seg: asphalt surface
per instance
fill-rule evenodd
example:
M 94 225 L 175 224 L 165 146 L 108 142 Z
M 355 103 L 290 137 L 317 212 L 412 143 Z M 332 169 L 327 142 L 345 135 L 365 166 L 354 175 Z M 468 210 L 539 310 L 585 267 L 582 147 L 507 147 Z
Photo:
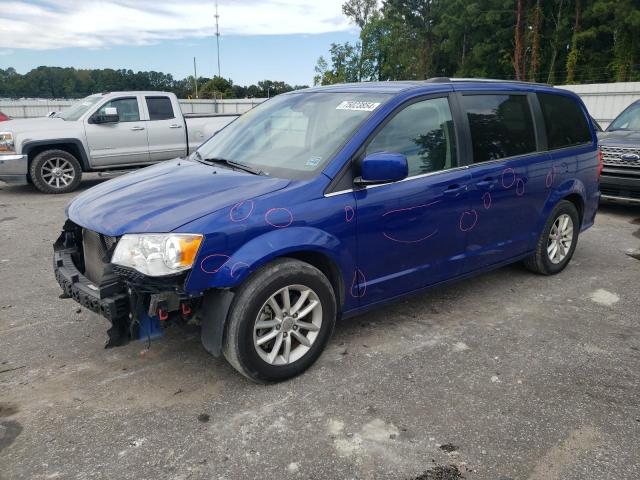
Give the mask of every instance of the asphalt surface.
M 172 328 L 147 351 L 145 343 L 135 342 L 121 348 L 103 350 L 107 321 L 63 298 L 51 270 L 51 246 L 63 222 L 65 205 L 75 195 L 47 196 L 28 188 L 0 185 L 0 479 L 229 479 L 244 478 L 415 479 L 457 478 L 476 479 L 640 479 L 640 260 L 630 256 L 640 248 L 640 207 L 601 207 L 595 227 L 581 236 L 573 261 L 562 274 L 551 277 L 536 276 L 515 265 L 415 297 L 340 323 L 326 352 L 307 373 L 291 381 L 273 386 L 255 385 L 203 350 L 197 334 Z M 96 179 L 84 181 L 82 189 L 98 183 Z

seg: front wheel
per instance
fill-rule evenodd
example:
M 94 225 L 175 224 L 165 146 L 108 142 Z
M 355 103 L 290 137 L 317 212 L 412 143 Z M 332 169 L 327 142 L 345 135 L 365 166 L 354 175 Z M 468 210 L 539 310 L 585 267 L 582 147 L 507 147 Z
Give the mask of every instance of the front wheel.
M 57 194 L 70 192 L 76 189 L 79 185 L 81 181 L 82 169 L 76 157 L 66 151 L 55 149 L 44 151 L 35 156 L 30 165 L 29 175 L 35 187 L 43 193 Z
M 535 254 L 525 260 L 525 266 L 530 270 L 540 274 L 549 275 L 558 273 L 564 269 L 571 259 L 576 248 L 580 226 L 579 214 L 573 203 L 563 200 L 556 205 L 548 219 L 536 246 Z
M 301 373 L 313 364 L 323 351 L 332 333 L 336 316 L 336 303 L 333 288 L 324 274 L 310 264 L 292 259 L 280 259 L 262 268 L 240 287 L 230 308 L 223 344 L 223 353 L 231 365 L 242 374 L 255 381 L 262 382 L 273 382 L 285 380 Z

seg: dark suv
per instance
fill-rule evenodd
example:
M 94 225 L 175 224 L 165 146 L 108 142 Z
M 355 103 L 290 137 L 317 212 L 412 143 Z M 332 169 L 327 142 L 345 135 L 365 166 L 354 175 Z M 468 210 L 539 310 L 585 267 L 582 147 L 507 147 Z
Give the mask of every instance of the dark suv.
M 640 99 L 629 106 L 611 123 L 605 131 L 599 134 L 599 141 L 603 158 L 603 169 L 600 188 L 603 200 L 621 203 L 631 203 L 640 204 Z

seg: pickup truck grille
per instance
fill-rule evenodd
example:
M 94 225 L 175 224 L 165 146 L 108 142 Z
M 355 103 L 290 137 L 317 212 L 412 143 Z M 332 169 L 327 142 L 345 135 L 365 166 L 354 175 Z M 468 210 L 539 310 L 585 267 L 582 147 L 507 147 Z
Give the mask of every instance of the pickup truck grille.
M 625 147 L 600 145 L 603 156 L 603 163 L 608 166 L 640 168 L 640 148 L 632 147 Z M 626 154 L 634 154 L 638 156 L 638 159 L 623 159 L 622 156 Z

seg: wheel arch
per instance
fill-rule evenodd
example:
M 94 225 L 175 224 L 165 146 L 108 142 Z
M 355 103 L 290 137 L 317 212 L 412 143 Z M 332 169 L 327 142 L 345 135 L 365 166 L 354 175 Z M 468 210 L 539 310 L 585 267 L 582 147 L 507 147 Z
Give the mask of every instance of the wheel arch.
M 562 200 L 566 200 L 570 202 L 575 206 L 578 213 L 579 221 L 581 227 L 584 220 L 584 215 L 585 201 L 583 197 L 579 194 L 574 192 L 564 197 Z
M 49 150 L 62 150 L 67 152 L 75 157 L 79 161 L 83 171 L 88 171 L 90 167 L 87 155 L 85 149 L 80 140 L 72 138 L 66 138 L 64 139 L 47 140 L 37 141 L 33 141 L 23 144 L 22 148 L 22 152 L 28 156 L 29 167 L 35 157 L 42 152 Z
M 339 312 L 344 304 L 345 296 L 345 283 L 340 269 L 336 262 L 329 256 L 322 252 L 310 250 L 302 250 L 290 252 L 277 258 L 292 258 L 310 264 L 322 272 L 327 278 L 333 287 L 338 307 Z
M 537 232 L 539 236 L 549 216 L 555 207 L 560 201 L 565 200 L 569 201 L 575 205 L 579 215 L 580 224 L 582 226 L 584 218 L 586 200 L 587 196 L 584 184 L 580 180 L 574 179 L 565 182 L 561 184 L 551 192 L 548 196 L 537 225 Z
M 322 230 L 311 227 L 296 227 L 271 231 L 257 237 L 244 244 L 236 251 L 231 254 L 219 253 L 209 248 L 199 253 L 187 283 L 187 291 L 203 291 L 214 288 L 232 289 L 243 283 L 248 277 L 268 263 L 280 258 L 291 258 L 306 262 L 318 269 L 326 276 L 334 289 L 337 304 L 340 310 L 346 298 L 345 291 L 346 280 L 344 275 L 355 262 L 347 248 L 334 236 Z

